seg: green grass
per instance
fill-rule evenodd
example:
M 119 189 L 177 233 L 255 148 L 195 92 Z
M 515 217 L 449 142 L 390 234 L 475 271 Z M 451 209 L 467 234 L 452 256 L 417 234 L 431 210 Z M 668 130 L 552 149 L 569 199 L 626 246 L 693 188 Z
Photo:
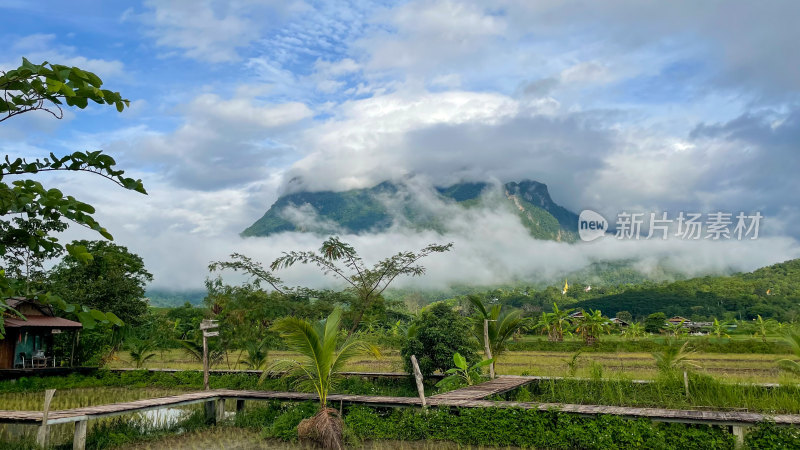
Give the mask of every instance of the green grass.
M 794 382 L 795 379 L 778 370 L 775 361 L 787 356 L 779 353 L 721 353 L 699 352 L 693 358 L 700 364 L 704 373 L 733 382 Z M 589 376 L 592 364 L 600 364 L 604 373 L 639 379 L 654 379 L 657 373 L 651 351 L 625 352 L 606 351 L 585 351 L 578 360 L 577 376 Z M 497 370 L 499 374 L 517 375 L 562 376 L 568 373 L 567 362 L 575 350 L 567 351 L 509 351 L 498 357 Z M 398 351 L 388 350 L 380 360 L 364 356 L 355 358 L 346 365 L 345 371 L 366 372 L 403 372 L 403 365 Z M 169 368 L 183 370 L 201 370 L 201 364 L 190 359 L 181 351 L 172 349 L 158 355 L 146 363 L 146 368 Z M 215 369 L 246 369 L 245 365 L 238 362 L 240 352 L 230 352 L 227 361 L 213 367 Z M 124 352 L 109 366 L 113 368 L 126 368 L 132 366 L 128 355 Z M 270 361 L 295 357 L 293 353 L 285 351 L 271 351 L 269 355 Z M 661 341 L 655 341 L 654 351 L 665 348 Z M 574 347 L 584 349 L 582 345 L 576 341 Z M 694 340 L 690 340 L 691 345 L 696 345 Z

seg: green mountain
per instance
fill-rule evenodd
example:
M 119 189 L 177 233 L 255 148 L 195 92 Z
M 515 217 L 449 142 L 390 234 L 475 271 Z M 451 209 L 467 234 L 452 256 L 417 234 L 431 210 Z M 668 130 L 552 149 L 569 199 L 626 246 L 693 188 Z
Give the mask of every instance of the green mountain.
M 383 231 L 400 222 L 413 228 L 446 231 L 440 213 L 427 207 L 404 185 L 391 182 L 384 182 L 371 188 L 343 191 L 297 192 L 280 197 L 263 216 L 240 234 L 245 237 L 254 236 L 264 236 L 287 231 L 311 232 L 323 234 L 336 233 L 366 233 Z M 509 208 L 517 214 L 523 224 L 534 238 L 571 242 L 577 239 L 577 215 L 553 202 L 545 185 L 535 181 L 526 180 L 521 182 L 511 182 L 501 186 L 483 182 L 460 183 L 445 187 L 436 187 L 431 194 L 441 202 L 454 203 L 466 208 L 500 202 L 502 207 Z
M 612 317 L 619 311 L 627 311 L 640 318 L 655 312 L 664 312 L 669 316 L 681 316 L 692 319 L 724 318 L 753 319 L 760 315 L 765 318 L 774 318 L 787 321 L 795 319 L 800 312 L 800 258 L 758 269 L 749 273 L 742 273 L 729 276 L 709 276 L 677 281 L 659 283 L 647 282 L 633 286 L 627 286 L 608 294 L 598 292 L 596 297 L 576 303 L 570 306 L 588 309 L 599 309 L 605 314 Z

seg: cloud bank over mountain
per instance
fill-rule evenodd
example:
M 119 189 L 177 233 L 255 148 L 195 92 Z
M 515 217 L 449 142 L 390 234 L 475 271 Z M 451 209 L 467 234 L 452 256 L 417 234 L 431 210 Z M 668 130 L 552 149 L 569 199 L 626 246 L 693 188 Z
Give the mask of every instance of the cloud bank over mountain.
M 347 2 L 334 4 L 205 0 L 197 2 L 146 2 L 130 5 L 74 5 L 82 25 L 41 17 L 39 7 L 16 1 L 0 9 L 18 18 L 0 33 L 9 44 L 0 68 L 14 67 L 22 56 L 74 64 L 97 71 L 109 85 L 134 101 L 124 114 L 101 110 L 69 111 L 61 123 L 34 115 L 0 127 L 0 149 L 11 156 L 35 156 L 101 148 L 146 183 L 148 198 L 119 191 L 89 177 L 47 177 L 68 193 L 97 205 L 98 216 L 125 246 L 143 255 L 159 286 L 201 287 L 207 263 L 236 250 L 268 257 L 284 250 L 317 246 L 319 237 L 285 234 L 258 240 L 240 240 L 236 234 L 262 215 L 280 195 L 292 192 L 365 188 L 386 180 L 416 178 L 437 186 L 466 181 L 533 179 L 547 184 L 555 202 L 572 210 L 593 209 L 611 218 L 621 211 L 761 212 L 765 216 L 762 238 L 754 243 L 667 242 L 619 243 L 605 239 L 592 246 L 530 241 L 509 224 L 505 212 L 488 209 L 453 214 L 452 232 L 446 236 L 395 229 L 377 236 L 344 236 L 373 256 L 434 241 L 455 241 L 457 250 L 430 262 L 430 283 L 445 282 L 449 277 L 478 281 L 550 276 L 604 257 L 637 259 L 645 269 L 658 254 L 688 274 L 731 269 L 747 269 L 797 256 L 800 219 L 798 168 L 800 164 L 800 55 L 794 50 L 800 31 L 793 22 L 800 12 L 797 2 L 753 3 L 749 1 L 674 2 L 478 1 Z M 73 229 L 71 235 L 97 238 Z

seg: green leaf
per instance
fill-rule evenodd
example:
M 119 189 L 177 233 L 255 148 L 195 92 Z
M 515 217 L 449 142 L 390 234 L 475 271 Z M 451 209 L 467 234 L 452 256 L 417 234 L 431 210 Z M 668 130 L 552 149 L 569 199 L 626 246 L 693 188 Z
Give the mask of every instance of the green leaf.
M 90 330 L 95 328 L 96 322 L 90 313 L 84 312 L 82 311 L 77 313 L 77 316 L 79 320 L 83 325 L 85 329 L 89 329 Z
M 453 356 L 454 363 L 458 368 L 462 370 L 466 370 L 468 366 L 466 360 L 460 353 L 456 352 Z

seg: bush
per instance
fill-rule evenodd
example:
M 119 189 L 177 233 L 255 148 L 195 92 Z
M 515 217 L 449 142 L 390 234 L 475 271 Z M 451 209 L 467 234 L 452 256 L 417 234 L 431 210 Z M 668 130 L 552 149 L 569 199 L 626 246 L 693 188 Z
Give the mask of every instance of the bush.
M 276 438 L 288 441 L 296 441 L 298 436 L 297 431 L 297 427 L 302 420 L 314 416 L 318 411 L 318 404 L 314 402 L 305 402 L 301 403 L 289 403 L 283 404 L 281 412 L 276 417 L 270 426 L 265 428 L 263 434 L 266 437 Z
M 460 409 L 438 408 L 429 410 L 427 414 L 415 409 L 395 409 L 384 413 L 367 407 L 351 407 L 344 421 L 355 436 L 361 439 L 384 439 L 450 441 L 465 445 L 511 446 L 560 449 L 580 448 L 587 449 L 643 448 L 664 449 L 727 449 L 733 447 L 734 437 L 721 428 L 715 426 L 654 423 L 646 419 L 631 420 L 613 416 L 600 416 L 588 418 L 564 413 L 517 409 L 485 408 L 479 409 Z
M 466 358 L 470 366 L 480 360 L 476 352 L 477 342 L 472 338 L 471 325 L 468 319 L 458 314 L 449 305 L 442 303 L 437 303 L 424 310 L 412 324 L 413 330 L 403 346 L 401 352 L 405 367 L 408 372 L 412 371 L 410 356 L 416 355 L 422 374 L 427 376 L 438 370 L 443 372 L 453 366 L 453 355 L 457 352 Z
M 749 448 L 756 449 L 800 449 L 800 429 L 793 427 L 781 427 L 777 426 L 772 422 L 766 422 L 758 425 L 750 430 L 744 439 Z

